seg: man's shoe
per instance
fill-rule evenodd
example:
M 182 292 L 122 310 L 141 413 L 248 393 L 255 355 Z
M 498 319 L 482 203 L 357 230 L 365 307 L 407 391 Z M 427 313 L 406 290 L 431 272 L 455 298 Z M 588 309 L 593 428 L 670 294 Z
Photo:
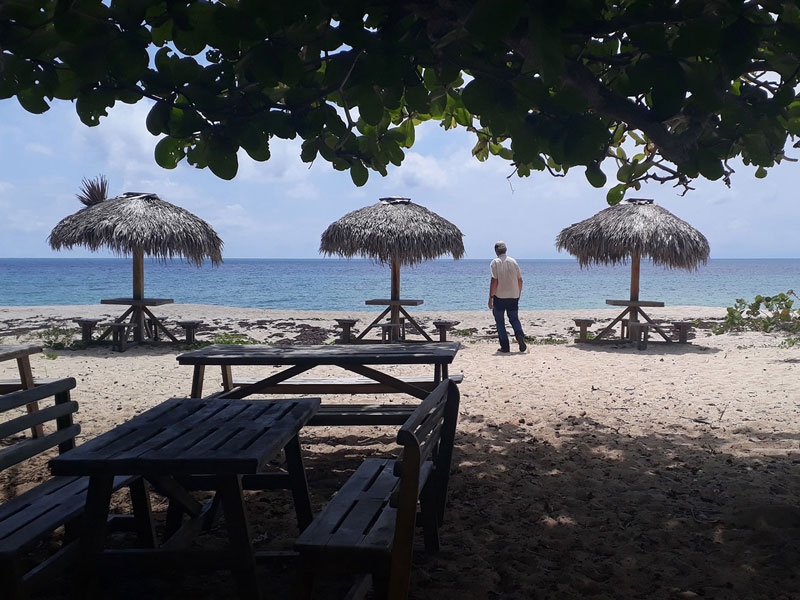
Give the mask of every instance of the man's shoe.
M 498 349 L 498 352 L 503 353 L 509 353 L 510 351 L 510 349 L 508 348 L 502 348 L 502 347 Z
M 517 335 L 516 338 L 518 342 L 520 352 L 526 352 L 527 348 L 527 345 L 524 338 L 524 335 Z

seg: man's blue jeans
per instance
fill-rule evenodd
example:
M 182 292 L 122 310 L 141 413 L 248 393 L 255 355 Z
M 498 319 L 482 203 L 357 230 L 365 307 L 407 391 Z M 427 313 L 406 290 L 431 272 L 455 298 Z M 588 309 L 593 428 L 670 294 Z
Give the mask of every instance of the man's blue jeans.
M 500 346 L 504 350 L 509 350 L 509 339 L 505 325 L 505 315 L 507 314 L 509 322 L 514 332 L 515 336 L 524 336 L 522 327 L 518 317 L 518 298 L 502 298 L 494 297 L 493 302 L 493 315 L 495 319 Z

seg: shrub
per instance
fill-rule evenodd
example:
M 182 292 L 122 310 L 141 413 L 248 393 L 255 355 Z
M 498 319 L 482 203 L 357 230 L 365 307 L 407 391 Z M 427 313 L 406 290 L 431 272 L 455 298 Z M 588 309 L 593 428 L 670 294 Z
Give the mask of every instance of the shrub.
M 752 302 L 747 302 L 743 299 L 737 299 L 734 306 L 727 308 L 726 316 L 722 323 L 712 326 L 712 331 L 716 334 L 720 334 L 730 331 L 740 331 L 751 330 L 767 332 L 780 331 L 795 333 L 800 331 L 800 309 L 794 307 L 794 300 L 799 298 L 791 289 L 786 292 L 771 296 L 765 296 L 757 295 Z

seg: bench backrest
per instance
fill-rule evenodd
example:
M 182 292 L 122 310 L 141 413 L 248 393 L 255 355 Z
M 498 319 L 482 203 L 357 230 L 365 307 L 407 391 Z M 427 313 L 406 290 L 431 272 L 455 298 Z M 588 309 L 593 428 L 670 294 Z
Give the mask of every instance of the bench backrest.
M 436 513 L 438 522 L 442 521 L 446 499 L 460 399 L 459 387 L 447 378 L 435 388 L 412 414 L 398 432 L 397 443 L 403 447 L 394 465 L 394 473 L 401 479 L 392 503 L 397 509 L 389 588 L 391 597 L 406 598 L 409 585 L 415 525 L 417 518 L 417 502 L 421 494 L 425 494 L 425 500 Z
M 80 426 L 73 423 L 73 415 L 78 409 L 78 404 L 70 399 L 70 390 L 75 388 L 76 382 L 74 378 L 65 378 L 29 389 L 13 392 L 0 396 L 0 470 L 12 466 L 58 445 L 59 453 L 72 449 L 75 444 L 75 438 L 80 431 Z M 56 429 L 37 438 L 26 438 L 20 441 L 10 440 L 11 436 L 24 432 L 37 425 L 43 425 L 52 421 L 56 422 Z M 18 409 L 29 404 L 42 401 L 50 397 L 54 397 L 54 405 L 23 414 Z

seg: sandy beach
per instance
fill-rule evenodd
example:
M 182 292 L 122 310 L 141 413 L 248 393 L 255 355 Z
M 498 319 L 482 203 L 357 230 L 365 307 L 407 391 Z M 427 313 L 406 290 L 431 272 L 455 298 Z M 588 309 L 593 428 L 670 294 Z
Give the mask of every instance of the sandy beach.
M 528 337 L 534 338 L 527 353 L 499 354 L 490 311 L 411 313 L 433 333 L 432 320 L 444 318 L 460 321 L 449 337 L 463 344 L 449 372 L 464 375 L 448 512 L 441 532 L 442 550 L 437 556 L 416 555 L 410 597 L 423 600 L 564 599 L 800 599 L 800 372 L 800 347 L 783 335 L 752 332 L 713 335 L 709 326 L 725 317 L 725 308 L 671 307 L 651 311 L 654 319 L 694 321 L 688 345 L 652 341 L 644 351 L 625 344 L 576 345 L 573 318 L 584 317 L 607 323 L 619 312 L 614 310 L 524 311 L 519 314 Z M 74 398 L 80 403 L 81 443 L 170 397 L 188 395 L 192 370 L 174 359 L 183 350 L 172 343 L 141 344 L 119 354 L 102 344 L 74 350 L 51 350 L 31 357 L 36 377 L 76 377 Z M 338 336 L 335 317 L 353 317 L 367 324 L 371 313 L 296 312 L 182 304 L 157 307 L 169 324 L 180 318 L 204 319 L 197 340 L 210 341 L 219 335 L 243 334 L 263 344 L 331 343 Z M 304 430 L 302 439 L 314 507 L 317 511 L 364 456 L 392 449 L 392 428 L 316 428 Z M 0 307 L 0 344 L 41 343 L 40 333 L 68 327 L 80 338 L 73 316 L 115 316 L 107 305 L 42 307 Z M 287 499 L 260 491 L 249 505 L 257 545 L 291 547 L 293 524 Z M 149 596 L 136 587 L 138 597 L 234 598 L 235 589 L 225 574 L 215 577 L 181 578 L 181 587 L 155 587 Z M 44 462 L 27 469 L 0 473 L 0 493 L 5 500 L 48 475 Z M 0 363 L 0 378 L 16 377 L 15 362 Z M 217 372 L 206 373 L 206 391 L 218 390 Z M 275 572 L 263 575 L 274 584 Z

